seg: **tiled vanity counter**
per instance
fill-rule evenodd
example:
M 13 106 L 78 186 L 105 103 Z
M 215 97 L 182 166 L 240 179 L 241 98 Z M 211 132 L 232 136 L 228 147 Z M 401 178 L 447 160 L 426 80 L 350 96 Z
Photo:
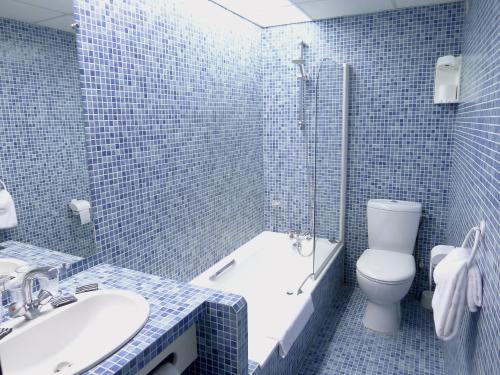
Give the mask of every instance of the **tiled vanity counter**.
M 33 265 L 42 266 L 52 266 L 60 268 L 65 265 L 71 265 L 83 260 L 83 258 L 76 256 L 36 246 L 14 241 L 5 241 L 0 243 L 0 258 L 13 258 L 21 260 Z
M 178 337 L 194 324 L 197 324 L 198 359 L 184 373 L 209 375 L 248 374 L 247 345 L 247 305 L 242 297 L 202 288 L 152 275 L 104 264 L 100 264 L 77 274 L 61 282 L 61 290 L 72 293 L 77 286 L 97 282 L 101 289 L 109 288 L 126 289 L 140 294 L 150 303 L 150 316 L 144 328 L 128 343 L 113 355 L 86 373 L 88 374 L 135 374 Z

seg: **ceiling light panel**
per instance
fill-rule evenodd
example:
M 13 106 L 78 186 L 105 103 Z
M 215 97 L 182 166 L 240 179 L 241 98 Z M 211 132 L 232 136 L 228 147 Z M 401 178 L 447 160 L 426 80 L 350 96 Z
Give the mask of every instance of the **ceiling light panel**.
M 375 12 L 391 10 L 395 9 L 393 0 L 348 0 L 315 0 L 317 1 L 292 0 L 300 9 L 312 19 L 323 19 L 339 17 L 351 15 L 366 14 Z
M 210 0 L 259 25 L 265 27 L 339 17 L 345 16 L 365 14 L 393 10 L 401 8 L 414 7 L 432 5 L 452 2 L 461 0 Z
M 211 0 L 214 2 L 251 21 L 259 25 L 264 27 L 292 23 L 303 22 L 312 20 L 301 10 L 288 0 Z

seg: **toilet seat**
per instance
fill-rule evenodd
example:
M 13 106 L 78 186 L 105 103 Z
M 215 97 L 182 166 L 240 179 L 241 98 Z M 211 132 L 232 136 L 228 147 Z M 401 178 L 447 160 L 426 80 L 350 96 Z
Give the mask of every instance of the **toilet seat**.
M 386 284 L 402 284 L 413 278 L 415 274 L 415 262 L 413 256 L 408 254 L 385 250 L 367 249 L 363 253 L 358 260 L 356 266 L 359 273 L 364 277 L 375 282 Z

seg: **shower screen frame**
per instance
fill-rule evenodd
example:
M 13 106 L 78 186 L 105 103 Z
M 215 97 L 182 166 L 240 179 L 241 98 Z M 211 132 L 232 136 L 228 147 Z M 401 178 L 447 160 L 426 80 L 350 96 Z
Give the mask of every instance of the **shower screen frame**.
M 313 276 L 314 280 L 318 279 L 329 262 L 336 253 L 344 246 L 345 238 L 345 221 L 346 201 L 347 179 L 347 163 L 348 141 L 349 99 L 349 65 L 343 62 L 342 67 L 342 91 L 341 142 L 341 157 L 340 161 L 341 165 L 340 199 L 339 216 L 339 238 L 334 242 L 332 242 L 332 247 L 328 255 L 317 266 L 316 251 L 316 227 L 317 205 L 316 188 L 317 190 L 317 175 L 314 171 L 314 181 L 313 186 L 314 190 L 313 217 L 313 237 L 314 241 L 313 246 Z M 315 125 L 315 135 L 319 131 L 317 122 Z M 315 155 L 314 168 L 316 168 L 316 157 Z M 318 147 L 316 141 L 314 147 Z M 318 73 L 318 79 L 321 77 Z M 318 88 L 319 91 L 319 83 Z

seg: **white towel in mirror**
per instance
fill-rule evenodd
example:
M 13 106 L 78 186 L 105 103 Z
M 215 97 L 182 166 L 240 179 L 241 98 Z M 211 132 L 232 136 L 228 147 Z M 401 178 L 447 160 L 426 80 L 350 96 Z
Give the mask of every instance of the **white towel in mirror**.
M 7 229 L 12 228 L 17 226 L 17 216 L 14 201 L 11 195 L 7 190 L 3 189 L 4 190 L 0 190 L 0 229 Z

